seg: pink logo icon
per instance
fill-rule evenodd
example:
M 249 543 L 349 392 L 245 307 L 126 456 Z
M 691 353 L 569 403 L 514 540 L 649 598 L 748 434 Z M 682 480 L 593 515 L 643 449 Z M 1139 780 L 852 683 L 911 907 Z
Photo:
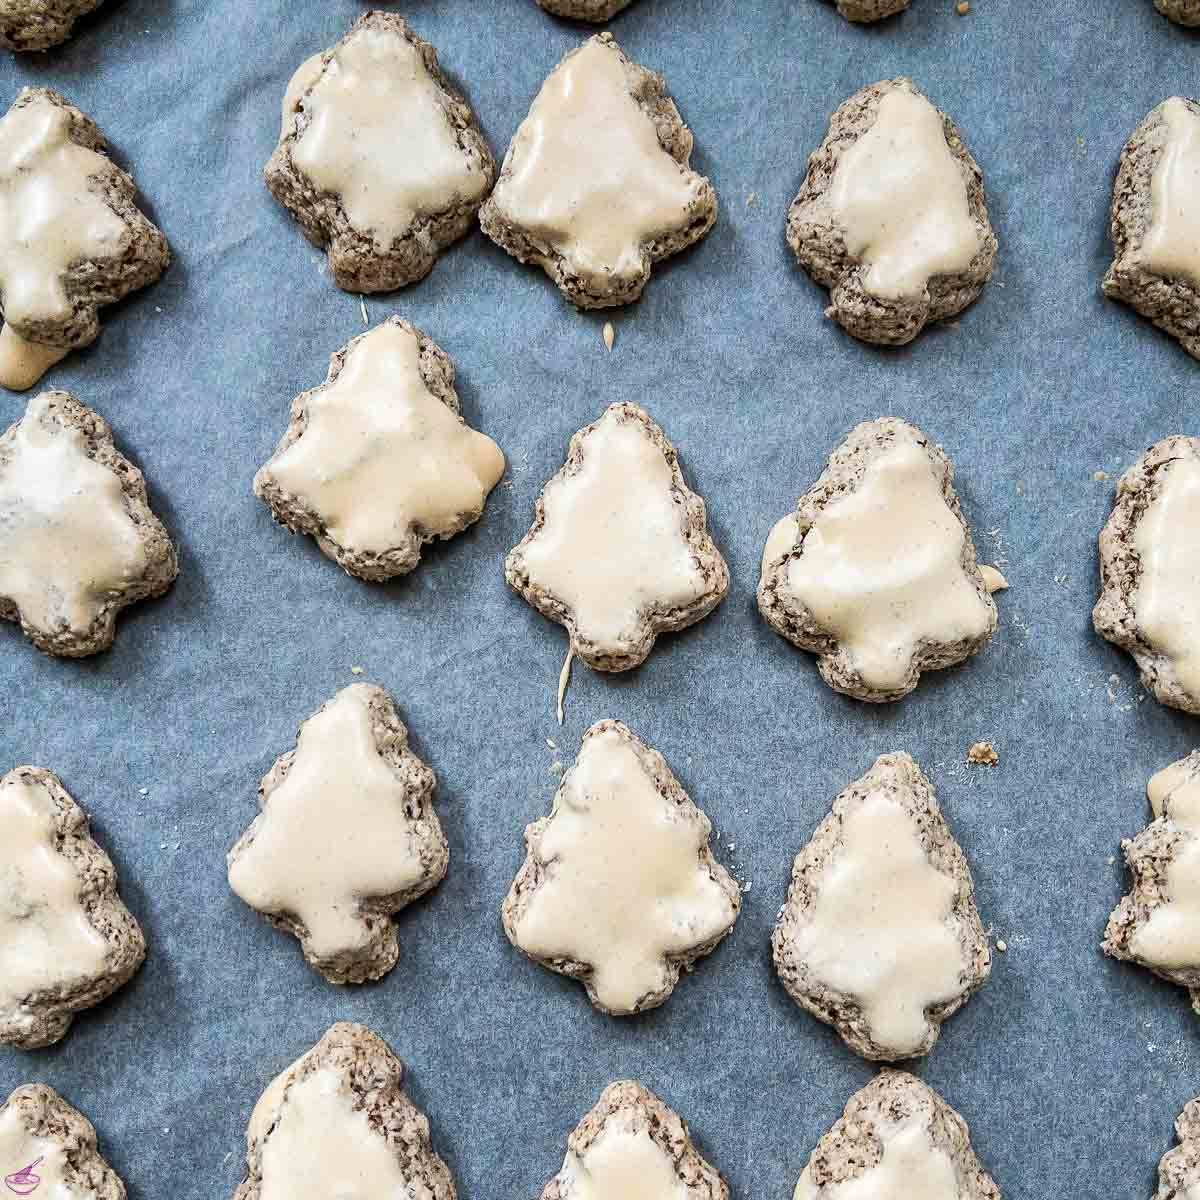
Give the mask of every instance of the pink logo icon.
M 39 1157 L 25 1167 L 18 1171 L 5 1176 L 4 1181 L 6 1187 L 15 1194 L 22 1197 L 30 1195 L 40 1185 L 41 1179 L 33 1170 L 43 1161 L 43 1157 Z

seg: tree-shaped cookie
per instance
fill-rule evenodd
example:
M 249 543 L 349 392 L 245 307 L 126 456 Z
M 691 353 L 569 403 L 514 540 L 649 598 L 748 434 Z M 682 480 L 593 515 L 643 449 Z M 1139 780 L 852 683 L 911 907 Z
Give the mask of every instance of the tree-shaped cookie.
M 817 654 L 821 675 L 834 690 L 871 702 L 896 700 L 916 688 L 921 672 L 960 663 L 985 645 L 996 628 L 997 615 L 953 486 L 953 466 L 943 451 L 915 426 L 890 416 L 858 425 L 836 450 L 816 484 L 800 498 L 796 512 L 780 520 L 767 542 L 758 594 L 759 609 L 772 627 L 795 645 Z
M 1187 1103 L 1175 1123 L 1175 1129 L 1180 1145 L 1166 1153 L 1159 1162 L 1159 1186 L 1153 1200 L 1191 1200 L 1200 1194 L 1200 1096 Z
M 110 858 L 90 835 L 88 818 L 51 771 L 33 767 L 18 767 L 0 779 L 0 1043 L 31 1049 L 53 1044 L 65 1035 L 76 1013 L 100 1003 L 125 983 L 142 964 L 146 948 L 141 928 L 118 896 L 116 873 Z
M 0 436 L 0 618 L 16 621 L 39 649 L 51 654 L 74 657 L 93 654 L 113 644 L 117 614 L 133 602 L 165 593 L 179 571 L 175 551 L 161 523 L 150 509 L 143 474 L 116 449 L 109 424 L 67 392 L 49 390 L 31 400 L 22 419 Z
M 516 259 L 540 265 L 568 300 L 582 309 L 622 305 L 638 298 L 649 278 L 652 263 L 676 253 L 703 237 L 715 221 L 717 200 L 710 182 L 689 168 L 693 138 L 659 76 L 628 59 L 609 33 L 593 37 L 568 54 L 548 77 L 510 144 L 495 190 L 479 212 L 483 231 Z
M 1121 842 L 1134 886 L 1110 916 L 1102 949 L 1110 956 L 1142 965 L 1160 977 L 1189 989 L 1194 1010 L 1200 1014 L 1200 750 L 1153 775 L 1146 789 L 1155 819 L 1134 839 Z
M 593 1005 L 612 1016 L 624 1016 L 659 1006 L 670 996 L 683 970 L 689 970 L 731 931 L 741 905 L 738 885 L 709 850 L 710 822 L 676 780 L 664 758 L 616 720 L 603 720 L 586 730 L 575 765 L 563 776 L 550 815 L 526 827 L 525 836 L 528 855 L 502 906 L 503 925 L 513 945 L 545 967 L 583 982 Z
M 886 1069 L 849 1099 L 842 1116 L 818 1143 L 799 1180 L 793 1200 L 1000 1200 L 1000 1192 L 974 1153 L 967 1124 L 936 1092 L 910 1073 Z
M 0 1170 L 5 1198 L 31 1197 L 35 1200 L 125 1200 L 126 1190 L 122 1181 L 99 1153 L 95 1129 L 87 1118 L 47 1085 L 31 1084 L 16 1088 L 0 1108 Z
M 1102 288 L 1108 297 L 1125 302 L 1175 338 L 1194 358 L 1200 358 L 1200 243 L 1196 231 L 1200 218 L 1200 202 L 1195 183 L 1200 167 L 1200 103 L 1175 95 L 1156 106 L 1141 122 L 1122 151 L 1112 199 L 1110 232 L 1116 256 L 1104 279 Z M 1180 21 L 1178 13 L 1190 8 L 1192 19 L 1185 24 L 1200 25 L 1200 0 L 1185 0 L 1182 4 L 1161 0 L 1159 9 Z
M 481 517 L 485 500 L 504 472 L 504 456 L 494 441 L 469 427 L 460 416 L 452 363 L 437 345 L 409 323 L 396 316 L 355 339 L 333 355 L 326 383 L 299 395 L 292 404 L 290 425 L 270 459 L 257 473 L 253 487 L 281 524 L 314 537 L 323 551 L 349 573 L 368 580 L 383 580 L 414 569 L 424 543 L 453 536 Z
M 597 23 L 607 21 L 629 5 L 632 0 L 536 0 L 544 10 L 554 15 L 575 20 L 583 20 Z
M 320 1041 L 272 1081 L 256 1104 L 247 1129 L 247 1172 L 233 1200 L 265 1200 L 285 1196 L 321 1196 L 351 1198 L 434 1200 L 455 1200 L 456 1191 L 448 1168 L 431 1146 L 428 1120 L 403 1091 L 404 1066 L 381 1038 L 360 1024 L 340 1022 L 330 1027 Z
M 104 0 L 0 0 L 0 46 L 13 51 L 40 51 L 59 44 L 70 38 L 76 20 L 98 8 Z
M 855 1052 L 870 1060 L 893 1061 L 926 1054 L 937 1040 L 941 1023 L 959 1009 L 990 974 L 990 952 L 975 904 L 971 869 L 941 814 L 932 786 L 908 754 L 882 755 L 869 771 L 836 797 L 831 810 L 794 861 L 791 886 L 773 935 L 774 960 L 782 983 L 796 1002 L 835 1029 Z
M 29 388 L 71 349 L 88 345 L 99 335 L 98 309 L 159 278 L 170 259 L 164 235 L 136 208 L 134 181 L 105 155 L 105 140 L 92 120 L 57 93 L 47 88 L 24 88 L 0 123 L 0 301 L 5 325 L 0 333 L 0 385 L 18 390 Z
M 1099 538 L 1102 591 L 1093 611 L 1094 628 L 1104 637 L 1129 652 L 1138 664 L 1143 685 L 1163 704 L 1200 715 L 1200 438 L 1173 435 L 1155 444 L 1120 478 L 1113 510 Z
M 386 692 L 370 684 L 347 686 L 301 725 L 297 747 L 279 758 L 259 785 L 261 811 L 227 855 L 232 890 L 273 924 L 299 938 L 306 960 L 333 983 L 357 983 L 382 977 L 396 964 L 399 946 L 391 916 L 438 884 L 447 872 L 449 849 L 432 803 L 435 775 L 407 746 L 407 732 Z
M 646 412 L 634 403 L 613 404 L 600 419 L 572 436 L 565 465 L 547 483 L 538 499 L 532 528 L 506 558 L 505 579 L 535 608 L 567 629 L 572 650 L 596 670 L 621 671 L 636 667 L 647 658 L 659 633 L 681 629 L 705 617 L 724 598 L 729 582 L 727 565 L 707 532 L 705 502 L 686 487 L 674 447 Z
M 361 293 L 389 291 L 425 277 L 442 251 L 468 231 L 495 175 L 494 159 L 469 105 L 441 71 L 435 49 L 418 37 L 400 16 L 374 10 L 363 15 L 336 46 L 307 60 L 292 78 L 285 97 L 281 138 L 264 171 L 267 186 L 315 244 L 327 248 L 331 273 L 339 288 Z
M 787 238 L 801 265 L 832 294 L 826 314 L 857 338 L 882 345 L 910 342 L 928 322 L 951 317 L 976 299 L 991 273 L 997 245 L 988 218 L 981 172 L 951 119 L 934 107 L 909 79 L 899 78 L 870 85 L 853 95 L 833 114 L 826 138 L 810 158 L 807 175 L 787 215 Z
M 636 1082 L 624 1080 L 606 1086 L 598 1102 L 570 1135 L 562 1169 L 548 1182 L 539 1200 L 728 1200 L 729 1188 L 717 1170 L 699 1154 L 682 1119 L 651 1091 Z

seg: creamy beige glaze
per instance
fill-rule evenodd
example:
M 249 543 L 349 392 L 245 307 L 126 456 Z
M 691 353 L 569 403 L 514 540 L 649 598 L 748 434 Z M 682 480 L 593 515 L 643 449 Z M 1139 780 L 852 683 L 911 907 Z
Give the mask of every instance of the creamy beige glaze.
M 20 1191 L 6 1187 L 0 1194 L 7 1200 L 13 1200 L 14 1195 L 28 1194 L 32 1200 L 94 1200 L 95 1192 L 69 1183 L 67 1179 L 67 1159 L 62 1145 L 56 1141 L 30 1133 L 20 1119 L 16 1107 L 0 1112 L 0 1179 L 29 1169 L 39 1182 L 30 1191 L 26 1191 L 31 1181 L 18 1184 Z
M 772 527 L 765 544 L 761 562 L 761 570 L 764 575 L 771 564 L 793 549 L 799 533 L 799 526 L 797 514 L 793 512 L 784 516 Z
M 507 172 L 497 183 L 493 200 L 506 217 L 564 257 L 574 273 L 601 286 L 613 275 L 627 276 L 641 272 L 643 245 L 686 224 L 686 212 L 699 193 L 702 180 L 670 156 L 660 145 L 654 124 L 631 95 L 618 51 L 592 38 L 557 67 L 547 79 L 512 141 Z
M 1132 605 L 1139 630 L 1152 649 L 1168 657 L 1183 688 L 1194 695 L 1200 694 L 1200 462 L 1180 458 L 1163 465 L 1156 475 L 1156 494 L 1135 527 L 1133 542 L 1140 558 L 1141 568 Z
M 26 391 L 41 379 L 49 368 L 61 360 L 70 352 L 69 348 L 55 347 L 27 341 L 15 332 L 10 325 L 4 324 L 0 327 L 0 385 L 14 391 Z
M 1200 120 L 1180 97 L 1172 97 L 1163 104 L 1162 115 L 1167 127 L 1166 139 L 1151 181 L 1152 220 L 1134 257 L 1147 268 L 1163 276 L 1182 276 L 1200 286 Z
M 17 429 L 10 461 L 0 468 L 0 594 L 16 604 L 26 624 L 47 632 L 65 628 L 83 632 L 91 625 L 112 593 L 141 576 L 146 565 L 145 551 L 135 525 L 126 512 L 119 476 L 88 457 L 86 437 L 76 428 L 41 423 L 49 409 L 48 394 L 33 399 Z
M 661 1149 L 644 1127 L 638 1127 L 631 1113 L 618 1112 L 609 1117 L 600 1133 L 581 1156 L 569 1150 L 560 1175 L 560 1189 L 564 1200 L 687 1200 L 688 1190 L 676 1172 L 673 1159 Z
M 874 124 L 840 158 L 827 195 L 836 224 L 843 230 L 848 252 L 867 266 L 862 279 L 864 289 L 879 298 L 894 299 L 921 295 L 931 277 L 966 270 L 980 248 L 980 236 L 970 213 L 967 190 L 962 171 L 947 144 L 940 114 L 926 98 L 896 89 L 881 98 Z
M 125 223 L 88 187 L 90 178 L 111 172 L 109 159 L 70 140 L 67 111 L 42 97 L 0 118 L 0 288 L 5 316 L 9 324 L 61 320 L 70 314 L 71 306 L 61 282 L 62 273 L 79 260 L 110 257 L 119 254 L 129 238 Z
M 707 822 L 688 818 L 675 803 L 661 795 L 632 749 L 614 729 L 585 738 L 575 765 L 564 779 L 536 854 L 546 872 L 515 927 L 517 945 L 537 958 L 569 958 L 592 966 L 591 984 L 597 1000 L 610 1012 L 633 1012 L 638 1001 L 666 986 L 665 956 L 685 953 L 714 939 L 735 920 L 734 906 L 699 859 L 710 832 Z
M 11 775 L 0 781 L 0 1016 L 20 1022 L 25 1015 L 23 1002 L 33 994 L 76 982 L 103 972 L 107 956 L 107 943 L 90 922 L 80 899 L 81 881 L 67 860 L 55 850 L 54 802 L 46 786 Z
M 899 1056 L 918 1050 L 927 1033 L 926 1009 L 957 997 L 965 964 L 962 949 L 950 922 L 959 884 L 932 866 L 920 842 L 914 822 L 901 806 L 882 791 L 873 791 L 847 813 L 842 826 L 843 844 L 826 864 L 815 887 L 817 898 L 808 923 L 795 933 L 796 953 L 817 981 L 856 1000 L 870 1026 L 872 1040 Z
M 417 220 L 449 208 L 456 199 L 464 203 L 478 199 L 487 187 L 488 177 L 480 165 L 464 154 L 446 112 L 442 91 L 415 46 L 397 34 L 367 27 L 357 30 L 335 49 L 331 59 L 307 95 L 302 94 L 316 72 L 311 59 L 302 66 L 291 84 L 302 96 L 292 100 L 311 119 L 292 147 L 292 163 L 320 189 L 337 195 L 353 227 L 371 233 L 377 246 L 386 249 L 394 240 L 408 234 Z
M 365 1112 L 354 1107 L 351 1095 L 338 1072 L 325 1068 L 314 1072 L 284 1091 L 275 1081 L 260 1100 L 251 1121 L 251 1134 L 263 1138 L 261 1200 L 318 1200 L 431 1200 L 429 1191 L 418 1178 L 408 1178 L 385 1137 L 371 1125 Z M 282 1093 L 282 1109 L 275 1108 Z
M 282 115 L 281 137 L 286 136 L 291 129 L 294 117 L 300 110 L 300 101 L 306 91 L 319 78 L 323 68 L 323 52 L 319 52 L 306 59 L 294 73 L 287 86 L 282 104 Z
M 979 570 L 989 594 L 993 594 L 999 591 L 1007 590 L 1009 586 L 1007 579 L 998 569 L 989 565 L 983 564 L 979 566 Z
M 991 613 L 960 561 L 965 537 L 962 525 L 947 504 L 926 453 L 907 432 L 899 430 L 891 447 L 871 461 L 856 490 L 827 504 L 804 537 L 801 555 L 790 560 L 780 588 L 810 611 L 820 625 L 836 638 L 866 686 L 880 690 L 895 689 L 906 684 L 912 659 L 922 642 L 948 643 L 982 635 L 989 628 Z
M 336 381 L 308 399 L 308 423 L 303 436 L 273 458 L 266 469 L 282 489 L 298 497 L 320 516 L 333 540 L 355 550 L 383 553 L 402 544 L 414 529 L 430 535 L 450 535 L 460 527 L 465 514 L 479 515 L 487 496 L 503 474 L 505 459 L 496 442 L 469 427 L 425 386 L 419 371 L 419 345 L 413 333 L 388 322 L 363 335 L 353 346 Z
M 359 911 L 360 899 L 400 893 L 416 885 L 424 875 L 413 824 L 404 809 L 408 793 L 377 750 L 370 723 L 367 685 L 350 685 L 302 725 L 295 756 L 284 781 L 269 795 L 252 839 L 229 866 L 230 886 L 246 903 L 263 912 L 293 914 L 308 930 L 305 948 L 322 959 L 362 947 L 368 935 Z
M 1200 771 L 1192 768 L 1189 756 L 1174 763 L 1153 774 L 1147 785 L 1147 795 L 1156 818 L 1166 815 L 1177 824 L 1190 827 L 1200 827 Z
M 876 1127 L 883 1146 L 883 1152 L 879 1162 L 854 1179 L 828 1185 L 819 1192 L 820 1200 L 960 1200 L 961 1195 L 953 1163 L 948 1155 L 931 1141 L 927 1126 L 917 1118 L 897 1125 Z M 812 1180 L 810 1167 L 806 1167 L 795 1191 L 794 1200 L 817 1200 L 818 1191 Z
M 685 510 L 673 495 L 673 474 L 665 457 L 638 420 L 621 421 L 611 408 L 583 440 L 583 461 L 577 472 L 557 476 L 544 489 L 544 524 L 534 538 L 521 551 L 530 579 L 574 610 L 577 633 L 605 648 L 632 640 L 647 609 L 683 607 L 695 602 L 705 591 L 705 580 L 683 533 Z

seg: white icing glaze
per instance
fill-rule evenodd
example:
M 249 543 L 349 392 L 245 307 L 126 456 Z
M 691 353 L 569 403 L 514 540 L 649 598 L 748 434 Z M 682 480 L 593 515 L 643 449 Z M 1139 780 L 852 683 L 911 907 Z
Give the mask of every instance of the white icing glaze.
M 1200 286 L 1200 125 L 1200 119 L 1180 97 L 1172 97 L 1163 104 L 1162 115 L 1168 132 L 1151 181 L 1152 218 L 1135 256 L 1146 268 L 1164 276 L 1181 276 Z
M 95 1192 L 68 1182 L 66 1154 L 61 1144 L 49 1138 L 36 1136 L 27 1130 L 14 1106 L 0 1112 L 0 1177 L 7 1178 L 28 1171 L 22 1179 L 6 1185 L 2 1194 L 9 1200 L 16 1196 L 28 1195 L 34 1200 L 94 1200 Z M 31 1184 L 33 1178 L 38 1179 L 36 1185 Z
M 883 1126 L 876 1131 L 884 1146 L 880 1161 L 855 1178 L 828 1185 L 819 1191 L 813 1183 L 810 1168 L 806 1167 L 795 1191 L 794 1200 L 936 1200 L 960 1200 L 961 1194 L 952 1161 L 945 1151 L 933 1143 L 924 1122 L 914 1119 L 891 1127 Z
M 1153 774 L 1147 785 L 1147 794 L 1155 817 L 1167 816 L 1178 825 L 1189 827 L 1200 827 L 1200 770 L 1192 770 L 1188 758 L 1184 758 Z
M 796 512 L 791 512 L 778 520 L 769 533 L 765 544 L 761 562 L 761 570 L 764 574 L 769 566 L 791 550 L 794 546 L 799 533 L 798 518 Z
M 676 1172 L 672 1158 L 663 1151 L 646 1130 L 635 1125 L 631 1114 L 615 1113 L 606 1120 L 604 1127 L 582 1156 L 569 1150 L 559 1177 L 563 1200 L 688 1200 L 688 1189 Z
M 843 231 L 848 252 L 868 266 L 861 280 L 866 291 L 880 298 L 895 299 L 922 294 L 931 276 L 965 271 L 979 250 L 980 236 L 970 213 L 966 186 L 961 169 L 946 142 L 941 116 L 928 100 L 905 90 L 892 90 L 880 99 L 874 124 L 840 157 L 827 196 L 836 222 Z
M 61 360 L 70 352 L 68 348 L 54 347 L 28 341 L 19 336 L 9 324 L 3 324 L 0 328 L 0 385 L 14 391 L 26 391 L 41 379 L 49 368 Z
M 416 529 L 432 535 L 448 536 L 458 529 L 465 515 L 481 513 L 486 497 L 504 472 L 504 456 L 494 441 L 469 427 L 425 386 L 419 371 L 419 344 L 411 331 L 386 322 L 356 340 L 335 382 L 309 398 L 307 425 L 303 436 L 272 458 L 265 470 L 283 490 L 299 498 L 320 516 L 331 537 L 350 549 L 382 553 L 395 548 Z

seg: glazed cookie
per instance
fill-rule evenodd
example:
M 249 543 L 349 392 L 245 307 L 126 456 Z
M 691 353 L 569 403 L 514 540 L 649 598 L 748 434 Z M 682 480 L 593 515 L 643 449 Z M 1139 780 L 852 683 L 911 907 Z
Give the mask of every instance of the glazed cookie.
M 480 518 L 487 496 L 503 474 L 505 458 L 493 440 L 467 426 L 460 414 L 451 361 L 437 345 L 409 323 L 396 316 L 356 338 L 332 356 L 327 381 L 293 400 L 290 425 L 269 461 L 256 473 L 254 489 L 281 525 L 314 537 L 323 552 L 349 573 L 365 580 L 382 580 L 409 572 L 418 564 L 423 545 L 438 538 L 448 539 Z
M 61 43 L 70 38 L 76 20 L 98 8 L 104 0 L 0 0 L 0 46 L 15 51 L 32 51 L 43 50 Z
M 86 1117 L 45 1084 L 30 1084 L 15 1089 L 0 1109 L 0 1172 L 4 1177 L 5 1192 L 20 1197 L 48 1197 L 54 1200 L 125 1200 L 126 1190 L 121 1180 L 99 1153 L 95 1129 Z
M 537 0 L 538 4 L 546 11 L 556 16 L 599 23 L 608 20 L 628 6 L 631 0 Z
M 636 404 L 613 404 L 598 421 L 577 432 L 570 441 L 566 463 L 547 483 L 537 501 L 533 527 L 506 558 L 506 581 L 543 615 L 567 628 L 571 650 L 596 670 L 623 671 L 640 665 L 648 656 L 659 633 L 683 629 L 709 614 L 726 594 L 730 580 L 727 565 L 707 532 L 705 501 L 686 487 L 675 450 L 660 427 Z
M 0 302 L 5 320 L 0 335 L 0 385 L 19 391 L 33 386 L 51 366 L 72 350 L 91 344 L 100 332 L 98 309 L 159 278 L 170 260 L 165 236 L 136 208 L 134 181 L 105 155 L 105 140 L 92 120 L 54 91 L 46 88 L 24 88 L 0 123 Z
M 1196 586 L 1200 564 L 1200 438 L 1173 436 L 1155 444 L 1119 479 L 1113 511 L 1099 538 L 1102 591 L 1092 614 L 1096 632 L 1132 654 L 1140 669 L 1142 683 L 1163 704 L 1200 715 L 1200 589 Z
M 15 621 L 41 651 L 75 658 L 96 653 L 113 644 L 117 613 L 135 601 L 165 593 L 179 571 L 175 551 L 163 527 L 150 508 L 142 473 L 116 450 L 109 424 L 65 391 L 47 391 L 30 400 L 24 417 L 0 438 L 0 618 Z
M 318 1043 L 271 1082 L 257 1103 L 247 1129 L 247 1173 L 233 1200 L 268 1200 L 272 1197 L 303 1195 L 409 1197 L 425 1200 L 455 1200 L 456 1192 L 448 1167 L 431 1146 L 428 1120 L 403 1091 L 404 1066 L 381 1038 L 360 1024 L 340 1022 L 331 1026 Z
M 1133 891 L 1124 897 L 1108 921 L 1102 949 L 1112 957 L 1139 964 L 1155 974 L 1190 991 L 1193 1008 L 1200 1014 L 1200 750 L 1153 775 L 1146 789 L 1155 819 L 1135 838 L 1121 844 L 1133 881 Z
M 912 0 L 836 0 L 837 11 L 849 21 L 859 23 L 868 23 L 880 20 L 903 11 L 909 6 Z
M 1105 295 L 1128 304 L 1179 341 L 1188 354 L 1200 359 L 1200 203 L 1194 183 L 1200 170 L 1200 103 L 1176 95 L 1156 106 L 1140 124 L 1122 151 L 1112 200 L 1110 233 L 1116 256 L 1102 284 Z M 1196 17 L 1191 23 L 1200 25 L 1200 4 L 1189 4 Z
M 609 33 L 594 36 L 568 54 L 548 77 L 510 145 L 495 190 L 479 212 L 483 232 L 519 261 L 539 264 L 568 300 L 582 309 L 618 306 L 638 299 L 649 278 L 652 264 L 686 248 L 708 233 L 716 217 L 717 197 L 709 181 L 689 168 L 693 138 L 659 76 L 628 59 Z
M 330 271 L 339 288 L 360 293 L 387 292 L 425 277 L 441 252 L 467 232 L 495 176 L 494 159 L 470 107 L 441 71 L 435 49 L 415 35 L 401 16 L 374 10 L 363 15 L 338 44 L 304 62 L 290 81 L 284 100 L 281 138 L 265 169 L 266 185 L 316 246 L 327 248 Z
M 130 979 L 144 960 L 146 947 L 142 931 L 118 895 L 116 873 L 111 860 L 90 835 L 88 818 L 51 771 L 33 767 L 18 767 L 0 779 L 0 1043 L 31 1049 L 51 1045 L 65 1035 L 76 1013 L 100 1003 Z
M 670 1197 L 674 1200 L 728 1200 L 729 1188 L 719 1173 L 697 1152 L 686 1125 L 678 1115 L 649 1090 L 634 1081 L 617 1081 L 604 1089 L 599 1101 L 568 1138 L 568 1149 L 560 1172 L 544 1187 L 539 1200 L 595 1200 L 600 1197 L 621 1197 L 625 1200 L 649 1200 L 653 1197 Z
M 770 533 L 764 552 L 757 602 L 762 615 L 777 632 L 801 648 L 817 654 L 821 677 L 835 690 L 872 703 L 899 699 L 915 688 L 923 671 L 959 664 L 987 644 L 997 626 L 997 611 L 977 562 L 973 542 L 953 486 L 953 467 L 946 454 L 915 426 L 897 418 L 885 417 L 858 425 L 832 455 L 822 476 Z
M 1153 1200 L 1188 1200 L 1200 1194 L 1200 1097 L 1189 1102 L 1175 1122 L 1175 1129 L 1180 1145 L 1164 1155 L 1159 1162 L 1159 1186 Z
M 997 244 L 988 219 L 982 173 L 950 118 L 933 106 L 908 78 L 899 78 L 870 85 L 847 100 L 833 115 L 826 139 L 810 158 L 807 175 L 787 215 L 787 239 L 801 265 L 831 294 L 827 314 L 855 338 L 888 346 L 909 343 L 927 323 L 956 315 L 978 297 L 992 270 Z
M 1000 1200 L 1001 1193 L 973 1152 L 966 1122 L 935 1092 L 915 1076 L 898 1070 L 884 1070 L 851 1098 L 838 1122 L 822 1137 L 804 1169 L 793 1200 L 882 1200 L 886 1197 L 925 1198 L 929 1200 Z
M 396 963 L 400 949 L 391 916 L 438 884 L 446 873 L 450 851 L 431 801 L 436 776 L 407 746 L 407 732 L 386 692 L 370 684 L 347 686 L 301 725 L 296 749 L 281 756 L 259 785 L 261 811 L 227 855 L 229 882 L 234 892 L 275 926 L 299 938 L 306 960 L 333 984 L 358 983 L 383 977 Z
M 895 753 L 879 757 L 872 768 L 836 798 L 831 810 L 794 861 L 791 886 L 773 935 L 774 960 L 782 983 L 796 1002 L 819 1019 L 833 1025 L 851 1048 L 869 1060 L 893 1061 L 927 1054 L 937 1039 L 941 1023 L 958 1010 L 989 977 L 991 956 L 974 900 L 973 880 L 966 858 L 944 820 L 931 785 L 909 754 Z
M 679 784 L 662 757 L 618 721 L 604 719 L 585 731 L 576 763 L 564 776 L 550 815 L 526 827 L 528 855 L 502 906 L 503 927 L 513 945 L 543 966 L 583 982 L 593 1005 L 612 1016 L 625 1016 L 659 1006 L 671 995 L 682 971 L 689 970 L 730 932 L 740 910 L 740 888 L 709 851 L 710 822 Z
M 1165 16 L 1178 23 L 1185 26 L 1200 26 L 1200 0 L 1154 0 L 1156 9 Z

